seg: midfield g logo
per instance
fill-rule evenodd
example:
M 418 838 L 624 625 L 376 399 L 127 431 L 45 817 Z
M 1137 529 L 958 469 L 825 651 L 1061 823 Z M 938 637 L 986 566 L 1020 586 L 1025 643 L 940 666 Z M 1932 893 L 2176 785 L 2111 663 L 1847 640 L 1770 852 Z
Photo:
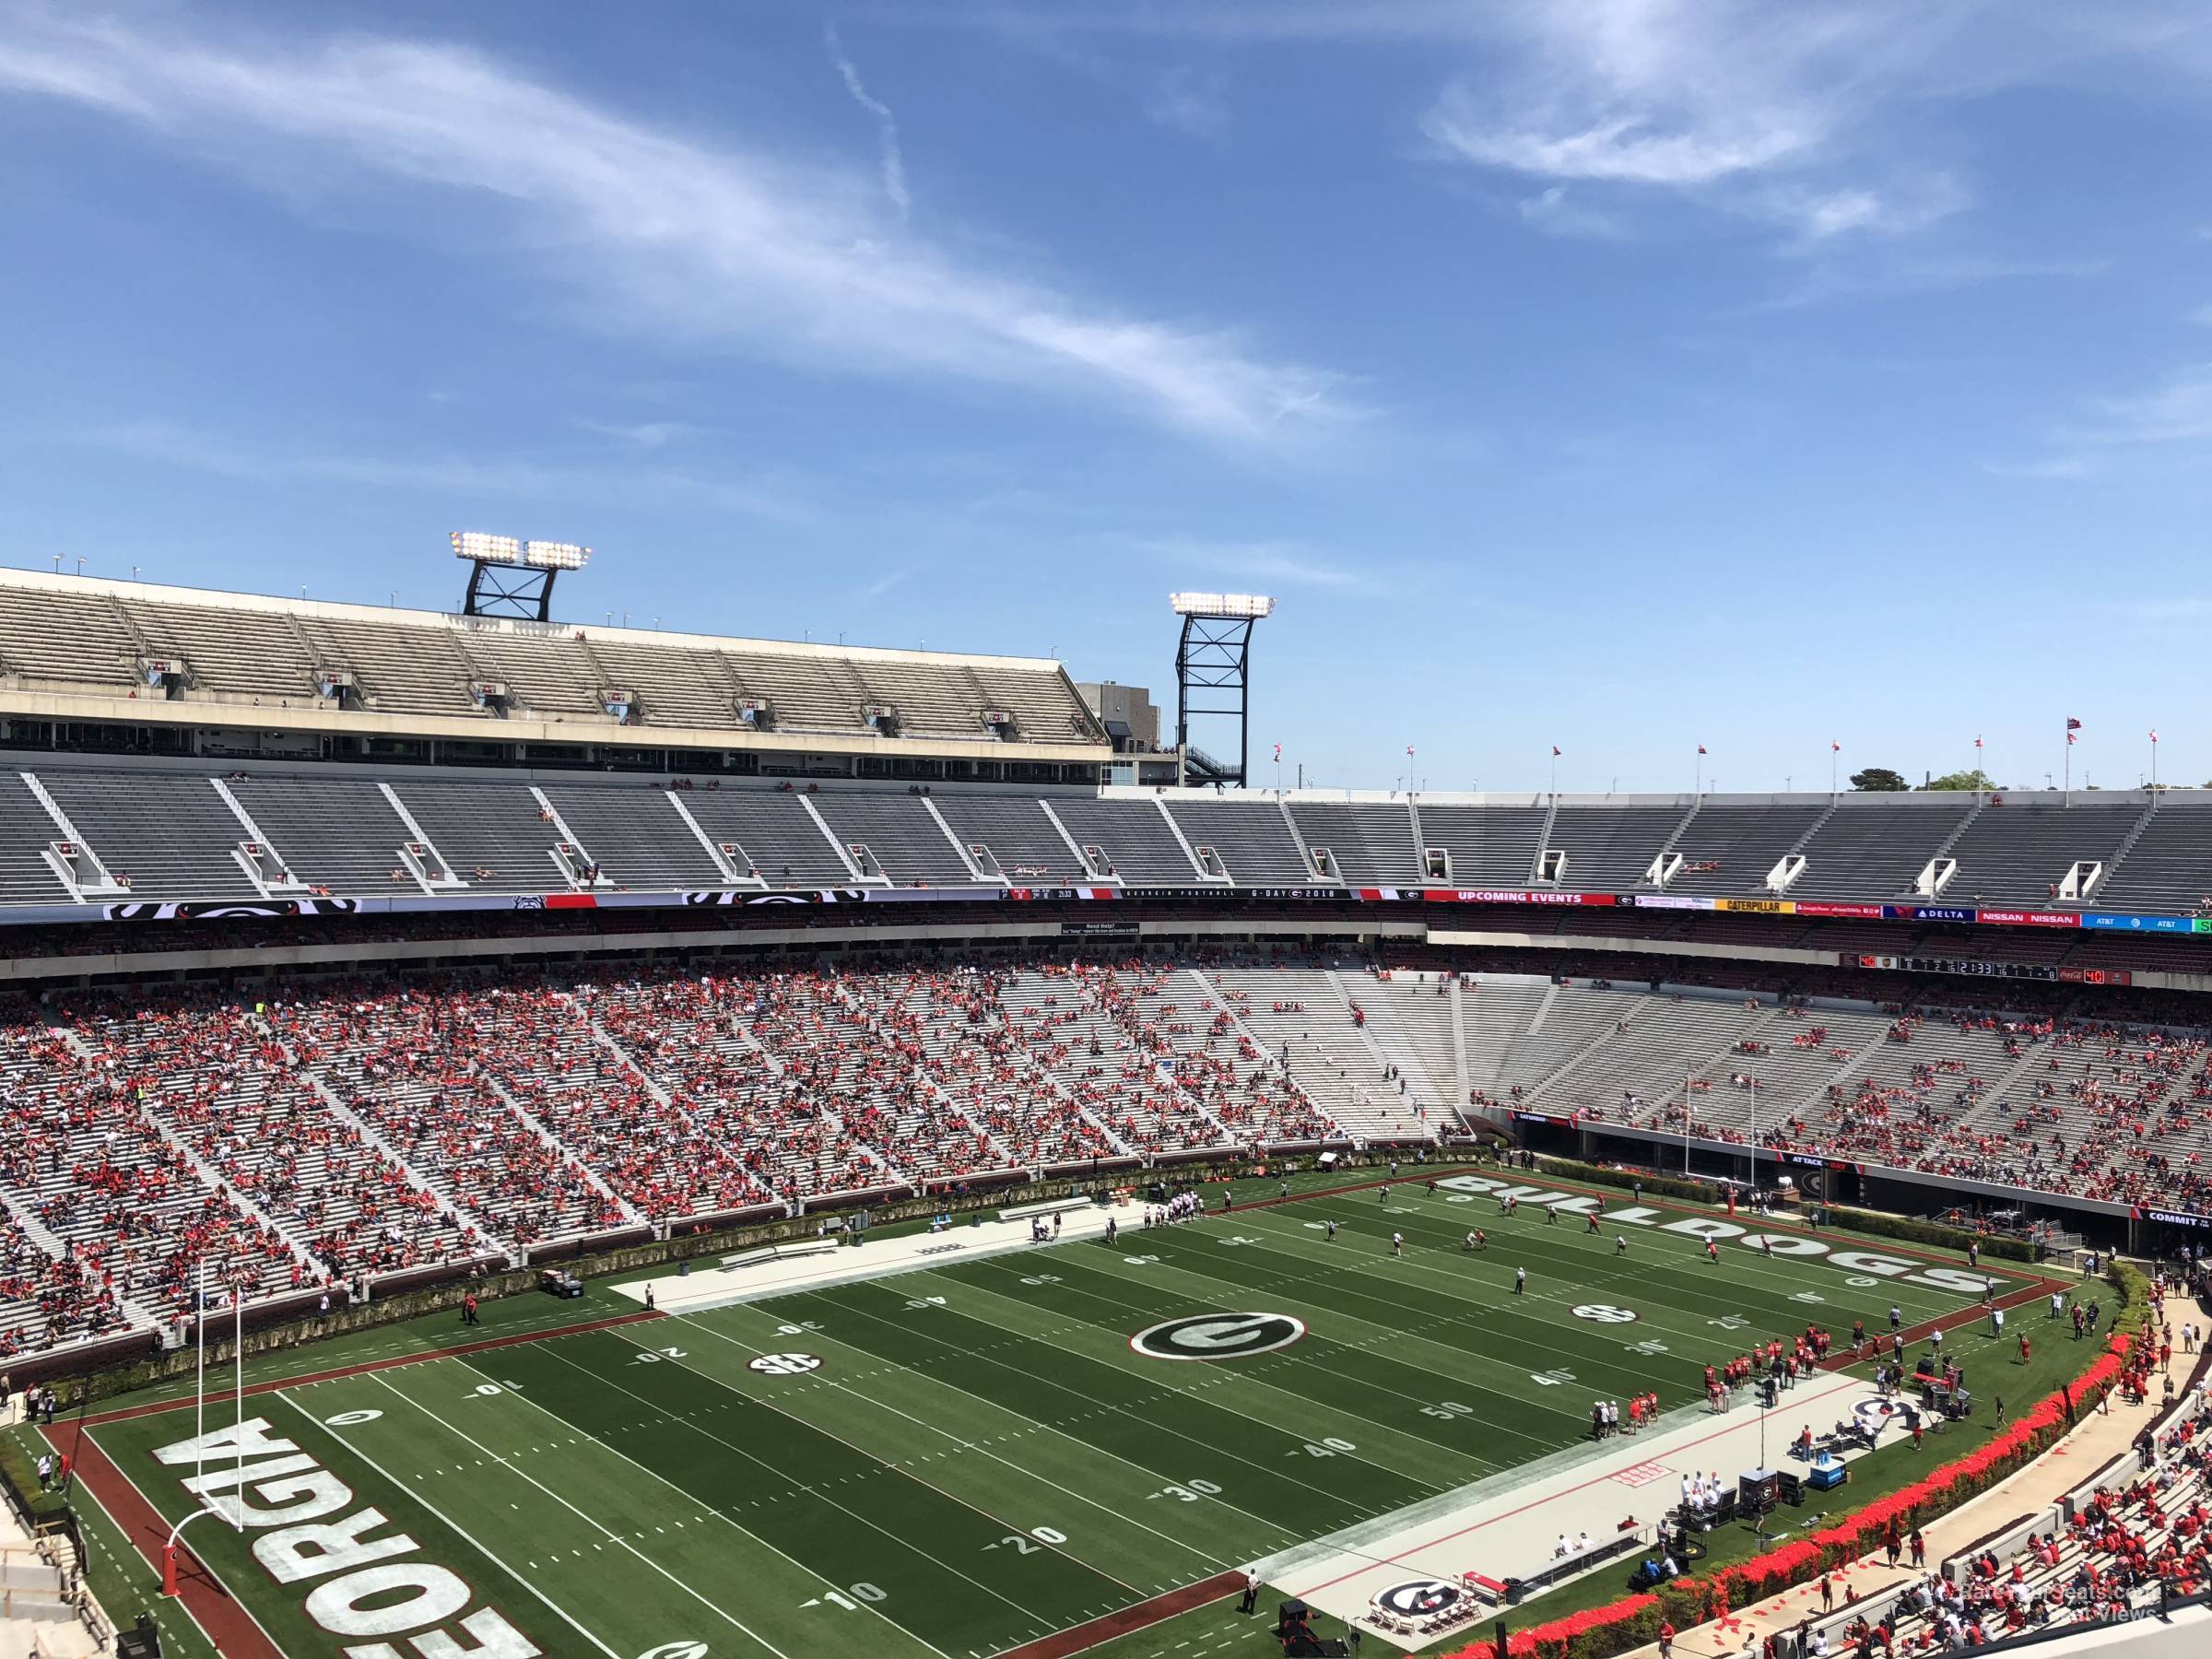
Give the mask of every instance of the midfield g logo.
M 1271 1312 L 1232 1312 L 1193 1315 L 1164 1322 L 1143 1330 L 1130 1339 L 1132 1349 L 1149 1358 L 1174 1360 L 1211 1360 L 1241 1358 L 1288 1347 L 1307 1334 L 1304 1323 L 1295 1317 Z

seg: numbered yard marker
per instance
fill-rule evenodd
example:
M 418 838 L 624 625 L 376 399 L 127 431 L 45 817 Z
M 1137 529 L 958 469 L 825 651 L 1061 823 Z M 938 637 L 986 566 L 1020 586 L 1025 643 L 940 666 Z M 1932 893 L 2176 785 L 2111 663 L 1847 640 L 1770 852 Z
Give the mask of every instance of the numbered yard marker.
M 338 1428 L 356 1426 L 380 1419 L 384 1414 L 374 1407 L 342 1412 L 324 1419 L 325 1426 Z
M 1219 1485 L 1201 1478 L 1192 1477 L 1182 1483 L 1171 1484 L 1159 1491 L 1147 1494 L 1147 1499 L 1167 1498 L 1184 1502 L 1195 1502 L 1202 1497 L 1218 1496 L 1223 1489 Z
M 812 1598 L 799 1605 L 803 1609 L 827 1605 L 849 1611 L 856 1610 L 860 1603 L 880 1603 L 887 1599 L 887 1593 L 873 1583 L 862 1583 L 849 1586 L 850 1594 L 831 1589 L 818 1598 Z
M 1025 1556 L 1037 1553 L 1040 1546 L 1061 1546 L 1068 1542 L 1066 1534 L 1050 1526 L 1040 1526 L 1031 1529 L 1028 1535 L 1007 1535 L 982 1547 L 986 1552 L 1003 1547 L 1011 1547 L 1016 1554 Z

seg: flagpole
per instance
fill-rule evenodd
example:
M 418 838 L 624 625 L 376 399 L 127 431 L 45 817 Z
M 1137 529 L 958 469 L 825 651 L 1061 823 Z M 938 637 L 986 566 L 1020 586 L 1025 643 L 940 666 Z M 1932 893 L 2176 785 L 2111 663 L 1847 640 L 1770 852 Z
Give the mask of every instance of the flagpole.
M 1695 782 L 1693 787 L 1693 800 L 1702 796 L 1702 771 L 1703 746 L 1700 744 L 1696 767 Z
M 206 1448 L 205 1411 L 206 1398 L 206 1260 L 204 1253 L 197 1263 L 197 1281 L 194 1329 L 196 1352 L 195 1360 L 195 1473 L 204 1478 Z M 205 1503 L 205 1479 L 196 1488 Z
M 2065 735 L 2064 766 L 2064 793 L 2070 797 L 2070 773 L 2071 753 L 2074 742 L 2070 725 Z
M 1691 1166 L 1691 1121 L 1693 1106 L 1692 1084 L 1694 1080 L 1694 1074 L 1686 1069 L 1685 1096 L 1685 1129 L 1684 1133 L 1685 1177 L 1689 1178 Z
M 1550 760 L 1550 794 L 1556 801 L 1557 788 L 1557 763 L 1559 756 L 1557 748 L 1555 745 Z
M 2150 780 L 2153 792 L 2158 789 L 2157 765 L 2158 756 L 2158 736 L 2154 728 L 2150 734 Z
M 234 1488 L 236 1510 L 234 1517 L 237 1532 L 243 1533 L 244 1490 L 242 1470 L 244 1458 L 242 1357 L 242 1291 L 235 1283 L 232 1288 L 234 1313 L 234 1382 L 236 1393 L 234 1438 L 236 1455 L 237 1484 Z

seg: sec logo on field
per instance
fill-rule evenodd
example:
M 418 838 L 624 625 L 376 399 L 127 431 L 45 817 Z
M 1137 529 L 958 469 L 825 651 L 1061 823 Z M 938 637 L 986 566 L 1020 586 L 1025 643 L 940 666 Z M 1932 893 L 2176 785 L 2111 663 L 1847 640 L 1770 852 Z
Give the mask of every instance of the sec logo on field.
M 758 1372 L 772 1375 L 798 1375 L 818 1369 L 823 1362 L 818 1356 L 806 1353 L 790 1352 L 763 1354 L 748 1361 L 748 1369 Z
M 1430 1617 L 1452 1608 L 1463 1599 L 1465 1593 L 1460 1586 L 1447 1581 L 1431 1579 L 1404 1583 L 1383 1590 L 1371 1597 L 1372 1605 L 1381 1610 L 1402 1617 L 1414 1618 Z
M 1571 1311 L 1576 1318 L 1604 1323 L 1632 1323 L 1640 1317 L 1634 1311 L 1615 1305 L 1600 1303 L 1575 1305 Z
M 1241 1358 L 1286 1347 L 1306 1335 L 1306 1325 L 1296 1317 L 1270 1312 L 1233 1312 L 1194 1315 L 1164 1322 L 1143 1330 L 1130 1339 L 1132 1349 L 1149 1358 L 1176 1360 L 1210 1360 Z

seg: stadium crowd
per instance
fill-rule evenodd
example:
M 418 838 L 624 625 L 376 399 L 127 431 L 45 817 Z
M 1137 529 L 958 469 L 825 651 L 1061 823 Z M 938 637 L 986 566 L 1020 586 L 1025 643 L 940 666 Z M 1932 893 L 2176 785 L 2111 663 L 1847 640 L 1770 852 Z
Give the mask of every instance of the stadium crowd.
M 1306 959 L 1183 951 L 1171 956 L 1020 956 L 966 964 L 930 959 L 877 967 L 614 965 L 466 975 L 329 978 L 263 1001 L 205 986 L 59 994 L 0 1009 L 0 1356 L 134 1328 L 174 1330 L 198 1300 L 316 1295 L 365 1278 L 516 1257 L 533 1246 L 598 1233 L 690 1227 L 873 1190 L 947 1190 L 977 1176 L 1102 1160 L 1350 1138 L 1300 1076 L 1311 1058 L 1255 1039 L 1249 1018 L 1288 1006 L 1388 1077 L 1400 1071 L 1391 1022 L 1356 1022 L 1361 1004 Z M 2058 1018 L 1893 1010 L 1858 1017 L 1879 1047 L 1879 1069 L 1840 1035 L 1840 1015 L 1787 1004 L 1759 1039 L 1716 1044 L 1714 1072 L 1809 1065 L 1797 1106 L 1759 1124 L 1760 1138 L 1925 1171 L 2136 1201 L 2212 1199 L 2199 1152 L 2211 1090 L 2204 1036 Z M 1741 1140 L 1749 1127 L 1700 1100 L 1699 1132 Z M 1282 971 L 1280 994 L 1253 996 L 1254 971 Z M 1621 1018 L 1600 1039 L 1633 1041 L 1645 1028 Z

